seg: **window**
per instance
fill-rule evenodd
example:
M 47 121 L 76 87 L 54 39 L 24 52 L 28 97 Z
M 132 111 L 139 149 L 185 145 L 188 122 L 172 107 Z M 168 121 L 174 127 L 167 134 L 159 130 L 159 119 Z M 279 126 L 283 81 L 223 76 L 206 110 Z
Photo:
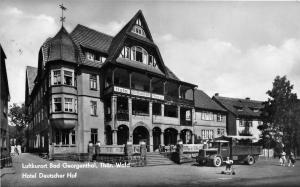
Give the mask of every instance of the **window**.
M 217 114 L 217 120 L 218 122 L 222 122 L 223 120 L 223 116 L 221 114 Z
M 178 117 L 178 107 L 175 105 L 164 105 L 164 115 L 167 117 Z
M 148 55 L 147 51 L 142 48 L 143 47 L 138 47 L 134 46 L 133 48 L 132 46 L 132 60 L 140 62 L 147 64 L 148 64 Z
M 143 37 L 146 37 L 146 35 L 142 27 L 138 25 L 135 25 L 134 27 L 133 25 L 132 32 L 139 35 Z
M 218 128 L 217 131 L 217 135 L 221 136 L 224 135 L 225 135 L 225 129 L 222 129 Z
M 67 131 L 62 131 L 61 135 L 62 134 L 61 138 L 62 136 L 62 145 L 68 145 L 69 143 L 69 132 Z
M 90 89 L 96 90 L 97 88 L 97 75 L 90 75 Z
M 73 105 L 72 98 L 64 98 L 65 101 L 64 106 L 64 111 L 67 112 L 73 112 Z
M 149 102 L 147 101 L 133 99 L 132 102 L 132 114 L 135 115 L 148 116 L 149 114 Z
M 159 103 L 153 103 L 152 106 L 152 114 L 155 115 L 161 115 L 161 104 Z
M 73 84 L 73 79 L 72 81 L 73 77 L 73 72 L 71 71 L 64 70 L 64 84 L 67 85 L 72 86 Z
M 61 98 L 54 98 L 54 112 L 58 112 L 62 111 L 62 107 Z
M 201 120 L 212 121 L 213 119 L 213 113 L 211 112 L 202 112 L 201 115 Z
M 94 54 L 90 53 L 91 52 L 86 52 L 86 57 L 89 61 L 90 60 L 94 61 L 95 57 Z
M 128 47 L 124 47 L 121 53 L 121 57 L 124 58 L 130 59 L 130 48 Z
M 136 25 L 142 26 L 141 21 L 142 20 L 138 19 L 136 21 Z
M 71 133 L 71 140 L 72 142 L 70 143 L 75 144 L 76 144 L 76 141 L 75 130 L 72 130 Z
M 214 131 L 212 130 L 202 130 L 201 133 L 202 139 L 213 139 L 214 135 L 213 137 Z
M 96 128 L 92 128 L 91 131 L 91 140 L 93 144 L 96 144 L 98 140 L 98 129 Z
M 59 70 L 54 70 L 53 73 L 53 84 L 56 85 L 60 85 L 61 83 L 61 71 Z
M 91 101 L 91 114 L 92 116 L 96 116 L 97 114 L 97 102 L 95 101 Z

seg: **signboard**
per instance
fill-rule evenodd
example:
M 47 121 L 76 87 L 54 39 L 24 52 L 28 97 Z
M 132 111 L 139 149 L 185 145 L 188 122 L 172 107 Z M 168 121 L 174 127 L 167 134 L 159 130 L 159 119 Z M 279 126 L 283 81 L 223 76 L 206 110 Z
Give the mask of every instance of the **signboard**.
M 164 96 L 162 95 L 156 94 L 152 94 L 152 97 L 153 99 L 164 100 Z
M 131 94 L 134 95 L 144 97 L 150 97 L 150 93 L 136 90 L 131 90 Z
M 118 87 L 114 86 L 114 91 L 117 92 L 126 94 L 130 94 L 130 89 Z

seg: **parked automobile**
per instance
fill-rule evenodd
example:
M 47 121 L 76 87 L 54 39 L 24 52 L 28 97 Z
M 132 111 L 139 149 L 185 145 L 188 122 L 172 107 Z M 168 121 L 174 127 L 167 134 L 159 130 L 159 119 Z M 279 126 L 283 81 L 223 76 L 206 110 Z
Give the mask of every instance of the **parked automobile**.
M 250 144 L 250 145 L 241 144 L 240 145 L 238 141 L 240 137 L 236 136 L 226 136 L 228 137 L 223 136 L 214 140 L 208 143 L 212 146 L 207 147 L 209 148 L 200 149 L 199 152 L 198 157 L 197 155 L 196 160 L 200 165 L 209 164 L 210 164 L 216 167 L 218 167 L 222 165 L 224 160 L 228 157 L 230 157 L 233 161 L 237 162 L 244 162 L 250 165 L 254 164 L 255 162 L 258 158 L 261 153 L 262 155 L 262 147 L 260 146 L 256 146 L 252 145 L 252 140 Z

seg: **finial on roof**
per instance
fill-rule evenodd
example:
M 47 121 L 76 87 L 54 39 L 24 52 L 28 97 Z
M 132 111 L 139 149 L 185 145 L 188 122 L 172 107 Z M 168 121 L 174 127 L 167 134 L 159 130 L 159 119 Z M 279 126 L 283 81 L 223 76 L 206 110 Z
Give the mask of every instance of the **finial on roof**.
M 65 22 L 65 17 L 63 16 L 63 12 L 67 10 L 67 8 L 62 4 L 58 6 L 61 8 L 62 12 L 62 16 L 60 18 L 61 23 L 62 21 L 62 25 L 63 27 L 63 23 Z

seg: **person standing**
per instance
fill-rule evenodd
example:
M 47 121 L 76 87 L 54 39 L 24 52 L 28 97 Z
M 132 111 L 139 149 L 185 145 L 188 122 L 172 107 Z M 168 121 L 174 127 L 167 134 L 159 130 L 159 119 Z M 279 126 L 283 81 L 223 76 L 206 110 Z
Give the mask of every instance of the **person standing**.
M 289 158 L 289 162 L 288 166 L 290 167 L 291 163 L 293 168 L 295 163 L 296 162 L 295 157 L 293 153 L 294 152 L 290 152 Z
M 287 161 L 286 156 L 286 154 L 283 150 L 282 155 L 282 166 L 286 166 Z

